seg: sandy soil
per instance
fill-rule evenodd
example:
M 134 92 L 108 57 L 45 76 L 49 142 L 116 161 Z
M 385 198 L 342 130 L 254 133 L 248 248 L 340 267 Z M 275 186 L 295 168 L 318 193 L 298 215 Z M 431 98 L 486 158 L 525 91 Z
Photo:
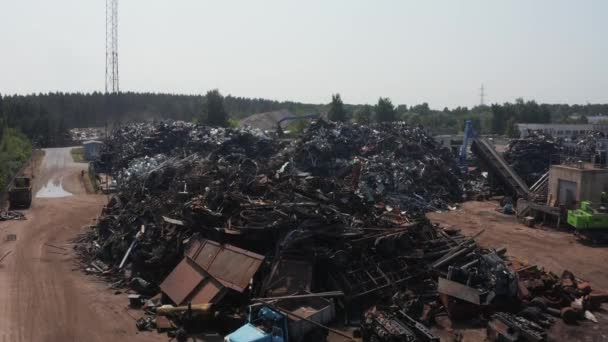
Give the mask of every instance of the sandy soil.
M 86 170 L 87 164 L 73 162 L 70 153 L 70 148 L 47 149 L 40 167 L 40 174 L 35 178 L 34 195 L 43 185 L 54 184 L 74 195 L 58 198 L 34 198 L 32 207 L 24 212 L 28 219 L 24 221 L 8 221 L 0 224 L 0 257 L 11 251 L 0 264 L 0 342 L 36 341 L 166 341 L 167 337 L 153 333 L 138 334 L 133 321 L 139 317 L 139 313 L 127 310 L 126 294 L 116 295 L 103 283 L 74 269 L 74 257 L 70 240 L 85 230 L 99 212 L 106 199 L 101 195 L 85 194 L 80 171 Z M 8 234 L 16 234 L 16 241 L 7 241 Z
M 571 233 L 548 228 L 530 228 L 520 224 L 514 216 L 505 215 L 496 211 L 498 204 L 494 202 L 468 202 L 463 204 L 460 210 L 442 213 L 431 213 L 427 215 L 432 221 L 443 226 L 460 228 L 465 235 L 472 235 L 484 229 L 484 233 L 476 239 L 479 244 L 485 247 L 507 247 L 507 254 L 519 260 L 544 267 L 548 270 L 560 275 L 563 270 L 569 270 L 579 277 L 588 280 L 595 289 L 608 289 L 608 246 L 594 247 L 583 244 Z M 560 321 L 550 329 L 550 341 L 608 341 L 608 312 L 603 310 L 595 313 L 600 323 L 583 322 L 577 326 L 567 326 Z M 483 337 L 479 330 L 465 331 L 465 341 L 483 341 Z

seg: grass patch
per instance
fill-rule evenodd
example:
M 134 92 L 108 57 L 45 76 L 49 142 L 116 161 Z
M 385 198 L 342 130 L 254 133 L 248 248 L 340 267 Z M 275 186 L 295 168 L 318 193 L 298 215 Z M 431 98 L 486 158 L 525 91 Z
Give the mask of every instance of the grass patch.
M 87 162 L 86 161 L 84 158 L 84 148 L 80 147 L 78 148 L 72 148 L 70 152 L 72 156 L 74 162 L 81 163 Z

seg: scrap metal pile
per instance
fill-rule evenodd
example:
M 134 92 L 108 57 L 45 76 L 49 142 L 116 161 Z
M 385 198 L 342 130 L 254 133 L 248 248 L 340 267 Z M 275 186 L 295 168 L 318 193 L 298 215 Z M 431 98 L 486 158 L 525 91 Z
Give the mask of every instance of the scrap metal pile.
M 0 210 L 0 221 L 15 220 L 25 220 L 26 218 L 25 214 L 19 211 L 9 210 Z
M 512 140 L 508 145 L 504 154 L 504 158 L 521 178 L 530 186 L 536 182 L 542 175 L 548 171 L 551 163 L 559 163 L 560 156 L 563 152 L 563 142 L 559 139 L 557 139 L 548 134 L 537 131 L 533 131 L 525 138 Z
M 142 305 L 148 314 L 137 322 L 140 329 L 169 330 L 178 337 L 212 326 L 227 332 L 234 330 L 234 322 L 242 323 L 248 303 L 268 305 L 259 317 L 300 316 L 313 326 L 325 324 L 336 303 L 345 322 L 355 324 L 360 321 L 362 336 L 376 341 L 413 340 L 435 340 L 426 327 L 442 314 L 457 320 L 472 313 L 488 315 L 498 311 L 518 313 L 522 307 L 522 283 L 502 256 L 505 252 L 479 248 L 473 238 L 464 237 L 456 230 L 445 230 L 429 223 L 422 215 L 429 210 L 444 209 L 462 197 L 460 173 L 448 151 L 439 147 L 422 129 L 399 123 L 365 126 L 318 121 L 293 143 L 266 137 L 260 131 L 244 129 L 219 129 L 183 123 L 139 124 L 122 127 L 113 134 L 95 168 L 112 174 L 118 181 L 118 193 L 108 203 L 91 232 L 81 238 L 77 250 L 87 271 L 107 277 L 116 287 L 130 287 L 132 305 Z M 316 330 L 293 325 L 290 329 L 295 341 L 320 341 Z M 310 300 L 337 297 L 329 304 L 310 305 Z M 214 320 L 213 324 L 193 323 L 196 316 L 203 320 Z M 518 323 L 527 318 L 515 316 Z
M 580 135 L 572 140 L 576 145 L 576 150 L 581 153 L 588 155 L 595 154 L 597 145 L 599 141 L 605 139 L 605 135 L 599 131 L 587 131 L 584 135 Z
M 593 162 L 598 163 L 595 157 L 599 144 L 605 141 L 604 134 L 598 131 L 587 132 L 586 134 L 578 136 L 570 141 L 565 141 L 540 131 L 531 131 L 526 138 L 512 140 L 504 153 L 504 158 L 524 181 L 529 185 L 533 184 L 545 173 L 549 170 L 550 165 L 562 163 L 573 164 L 581 162 Z

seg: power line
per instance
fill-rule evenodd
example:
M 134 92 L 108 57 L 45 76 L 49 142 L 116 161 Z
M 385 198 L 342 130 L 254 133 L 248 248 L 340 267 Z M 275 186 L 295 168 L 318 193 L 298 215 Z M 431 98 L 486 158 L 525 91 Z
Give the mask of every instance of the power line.
M 118 53 L 118 0 L 106 0 L 106 53 L 105 86 L 105 93 L 119 93 Z

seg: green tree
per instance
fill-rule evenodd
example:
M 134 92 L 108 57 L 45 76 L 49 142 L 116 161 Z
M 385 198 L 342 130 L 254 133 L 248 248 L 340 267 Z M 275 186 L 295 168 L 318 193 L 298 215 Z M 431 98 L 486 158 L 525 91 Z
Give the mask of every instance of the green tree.
M 411 114 L 407 116 L 406 120 L 407 124 L 414 126 L 420 125 L 422 124 L 422 120 L 420 115 L 417 113 L 411 113 Z
M 413 112 L 417 113 L 424 116 L 425 115 L 427 115 L 431 113 L 431 109 L 429 107 L 428 103 L 424 102 L 426 103 L 424 103 L 410 107 L 410 111 Z
M 397 115 L 400 119 L 404 117 L 407 113 L 408 112 L 408 108 L 407 105 L 401 104 L 396 106 L 395 111 Z
M 372 107 L 369 105 L 364 105 L 356 111 L 354 115 L 354 121 L 357 123 L 366 125 L 371 123 L 372 117 Z
M 505 135 L 506 135 L 510 138 L 518 138 L 519 136 L 519 132 L 516 127 L 516 121 L 515 117 L 511 117 L 507 122 L 506 124 L 506 128 Z
M 332 101 L 331 101 L 328 113 L 328 119 L 331 121 L 337 121 L 342 122 L 346 121 L 346 112 L 344 108 L 344 105 L 341 99 L 340 94 L 332 95 Z
M 229 123 L 228 120 L 228 115 L 224 107 L 224 99 L 219 90 L 215 89 L 207 92 L 207 93 L 204 99 L 203 108 L 203 122 L 210 126 L 214 126 L 227 127 Z
M 390 99 L 380 97 L 378 103 L 376 106 L 376 122 L 388 122 L 395 121 L 396 117 L 395 109 Z
M 506 127 L 506 123 L 508 119 L 505 107 L 498 104 L 491 105 L 492 117 L 492 133 L 497 134 L 504 134 Z

